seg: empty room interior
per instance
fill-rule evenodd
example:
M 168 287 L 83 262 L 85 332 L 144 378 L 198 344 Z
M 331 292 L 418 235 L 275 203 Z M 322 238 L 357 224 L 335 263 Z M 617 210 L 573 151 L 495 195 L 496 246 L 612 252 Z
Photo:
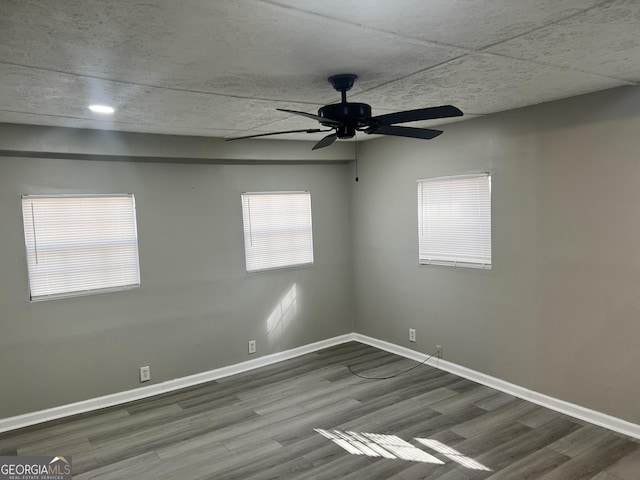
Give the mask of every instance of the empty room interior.
M 351 0 L 21 1 L 0 1 L 0 465 L 15 469 L 27 457 L 49 457 L 80 479 L 345 479 L 638 480 L 640 476 L 640 370 L 640 0 L 409 0 L 398 2 Z

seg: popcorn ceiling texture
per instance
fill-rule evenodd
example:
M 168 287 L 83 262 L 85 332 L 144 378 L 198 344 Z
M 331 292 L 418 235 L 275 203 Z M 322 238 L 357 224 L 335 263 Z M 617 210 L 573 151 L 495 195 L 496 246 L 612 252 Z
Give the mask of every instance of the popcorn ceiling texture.
M 388 2 L 286 0 L 151 2 L 134 1 L 60 0 L 55 7 L 33 0 L 26 0 L 0 5 L 0 122 L 64 126 L 141 132 L 222 137 L 283 129 L 314 128 L 316 123 L 274 110 L 284 108 L 315 112 L 319 106 L 340 100 L 325 79 L 331 74 L 353 72 L 360 76 L 349 99 L 372 104 L 374 114 L 451 103 L 473 116 L 482 115 L 633 83 L 640 80 L 640 3 L 628 0 L 543 0 L 534 2 L 449 0 Z M 119 110 L 108 120 L 86 110 L 87 103 L 109 103 Z M 280 138 L 312 138 L 303 134 Z

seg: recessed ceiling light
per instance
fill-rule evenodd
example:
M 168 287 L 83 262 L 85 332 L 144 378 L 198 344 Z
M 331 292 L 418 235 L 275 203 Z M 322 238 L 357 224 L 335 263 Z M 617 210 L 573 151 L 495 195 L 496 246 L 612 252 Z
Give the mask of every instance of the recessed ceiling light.
M 90 105 L 89 108 L 92 112 L 104 114 L 113 114 L 116 110 L 112 107 L 104 105 Z

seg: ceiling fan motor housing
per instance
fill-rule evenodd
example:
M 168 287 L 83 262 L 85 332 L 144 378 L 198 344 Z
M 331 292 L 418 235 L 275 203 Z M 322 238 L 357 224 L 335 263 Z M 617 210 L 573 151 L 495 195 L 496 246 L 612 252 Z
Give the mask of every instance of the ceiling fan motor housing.
M 365 121 L 371 117 L 371 108 L 368 104 L 345 102 L 344 103 L 332 104 L 321 107 L 318 111 L 318 116 L 330 120 L 337 121 L 343 124 L 337 131 L 338 138 L 352 138 L 355 134 L 358 127 L 368 125 Z M 330 127 L 334 127 L 334 124 L 320 121 L 321 124 Z M 341 128 L 343 126 L 346 128 Z

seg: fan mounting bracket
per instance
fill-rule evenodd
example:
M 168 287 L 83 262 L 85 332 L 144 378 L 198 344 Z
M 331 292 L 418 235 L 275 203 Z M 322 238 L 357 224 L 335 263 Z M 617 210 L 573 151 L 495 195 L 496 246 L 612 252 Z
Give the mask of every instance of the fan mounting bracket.
M 341 92 L 345 92 L 351 89 L 358 77 L 356 74 L 338 74 L 328 78 L 329 83 L 333 86 L 334 89 Z

